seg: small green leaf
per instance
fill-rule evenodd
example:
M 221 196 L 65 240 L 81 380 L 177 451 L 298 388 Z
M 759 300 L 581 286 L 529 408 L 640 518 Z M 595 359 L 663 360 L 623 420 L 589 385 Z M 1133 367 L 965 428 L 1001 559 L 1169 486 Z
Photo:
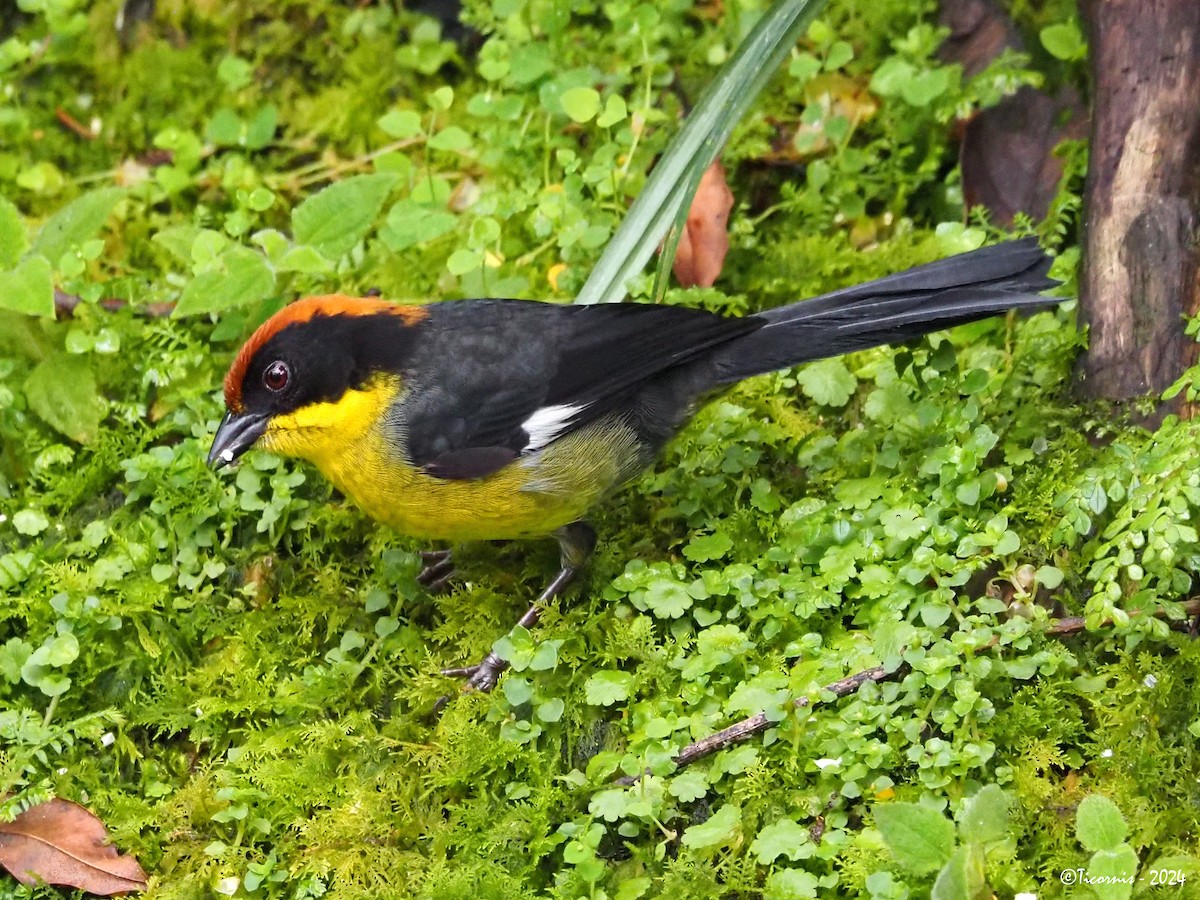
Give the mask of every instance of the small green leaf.
M 1114 850 L 1124 841 L 1127 833 L 1127 826 L 1119 808 L 1113 801 L 1102 795 L 1090 795 L 1083 799 L 1078 808 L 1076 818 L 1076 830 L 1079 841 L 1088 851 Z
M 899 96 L 903 88 L 915 75 L 915 70 L 911 63 L 898 56 L 889 56 L 878 66 L 872 75 L 869 85 L 871 91 L 882 97 L 892 97 Z
M 993 547 L 993 551 L 998 555 L 1008 555 L 1014 553 L 1020 548 L 1021 544 L 1019 536 L 1014 532 L 1007 529 Z
M 1085 59 L 1087 55 L 1087 45 L 1076 21 L 1072 20 L 1067 22 L 1050 25 L 1042 29 L 1039 34 L 1039 39 L 1043 46 L 1051 55 L 1060 60 L 1067 61 L 1075 61 Z
M 949 89 L 951 84 L 951 70 L 947 67 L 925 70 L 916 73 L 901 86 L 901 95 L 905 101 L 914 106 L 922 107 L 926 106 Z
M 990 896 L 991 892 L 985 890 L 986 884 L 983 855 L 976 846 L 964 846 L 957 849 L 939 872 L 931 893 L 931 900 L 970 900 Z
M 671 795 L 686 803 L 697 800 L 706 795 L 709 789 L 709 783 L 703 772 L 693 768 L 685 771 L 671 778 L 668 790 Z
M 1045 565 L 1040 567 L 1036 570 L 1035 577 L 1038 584 L 1048 589 L 1052 590 L 1060 586 L 1064 579 L 1064 574 L 1062 570 L 1054 566 Z
M 118 201 L 124 194 L 123 188 L 103 188 L 86 193 L 58 211 L 43 224 L 33 242 L 32 253 L 41 255 L 51 262 L 57 261 L 66 253 L 77 249 L 86 241 L 92 238 L 102 227 Z
M 769 865 L 779 857 L 784 856 L 793 861 L 811 856 L 813 849 L 809 830 L 791 819 L 784 818 L 761 829 L 750 848 L 750 852 L 756 855 L 760 865 Z
M 0 308 L 24 314 L 51 317 L 55 315 L 53 275 L 49 262 L 41 255 L 31 255 L 18 264 L 15 269 L 0 272 Z
M 484 259 L 484 251 L 465 248 L 459 248 L 453 252 L 447 260 L 446 268 L 451 274 L 459 276 L 478 269 L 482 266 Z
M 723 558 L 733 548 L 733 540 L 728 535 L 721 532 L 717 532 L 711 535 L 694 537 L 683 550 L 683 554 L 687 559 L 698 562 L 704 562 Z
M 227 248 L 187 284 L 174 311 L 174 316 L 184 316 L 217 311 L 258 302 L 271 295 L 275 286 L 274 274 L 262 254 L 238 245 L 234 245 Z
M 461 127 L 452 125 L 440 130 L 429 138 L 427 144 L 430 149 L 454 152 L 461 152 L 470 148 L 472 142 L 469 134 Z
M 294 237 L 297 243 L 313 246 L 329 259 L 338 259 L 364 238 L 398 179 L 394 173 L 375 173 L 355 176 L 330 185 L 307 199 L 292 211 L 292 222 Z
M 23 220 L 16 206 L 4 197 L 0 197 L 0 269 L 9 269 L 15 266 L 28 246 L 28 241 Z
M 773 871 L 768 877 L 764 887 L 763 900 L 807 900 L 821 896 L 819 889 L 821 882 L 816 875 L 803 869 L 795 868 L 786 868 Z
M 608 706 L 628 698 L 632 689 L 633 681 L 633 675 L 627 672 L 609 670 L 597 672 L 589 677 L 585 685 L 585 694 L 586 702 L 591 705 Z
M 560 102 L 565 112 L 577 123 L 585 123 L 596 117 L 600 110 L 600 93 L 591 87 L 574 87 L 563 92 L 560 97 Z
M 448 211 L 418 203 L 410 198 L 398 202 L 389 210 L 385 224 L 380 230 L 379 237 L 390 250 L 399 251 L 437 238 L 453 230 L 457 223 L 457 217 Z
M 833 71 L 844 66 L 854 58 L 854 51 L 850 44 L 845 41 L 838 40 L 834 42 L 829 49 L 824 64 L 825 71 Z
M 840 358 L 832 358 L 818 361 L 804 366 L 796 370 L 796 380 L 806 395 L 821 405 L 840 407 L 847 403 L 857 387 L 857 380 Z
M 59 352 L 47 357 L 30 373 L 24 385 L 27 402 L 32 410 L 49 425 L 75 441 L 85 444 L 94 439 L 99 431 L 100 423 L 107 411 L 107 405 L 99 393 L 93 372 L 86 357 L 63 352 Z
M 226 55 L 218 65 L 217 72 L 218 79 L 229 89 L 235 91 L 247 86 L 252 82 L 253 66 L 247 61 L 234 55 Z
M 688 827 L 682 838 L 683 845 L 695 849 L 699 849 L 724 845 L 730 843 L 740 829 L 742 815 L 740 807 L 728 803 L 719 809 L 705 822 Z
M 1011 799 L 1007 793 L 997 785 L 986 785 L 973 796 L 965 801 L 959 815 L 961 836 L 964 841 L 984 844 L 1002 841 L 1006 837 L 1009 819 L 1009 810 Z
M 619 95 L 611 95 L 607 100 L 603 111 L 597 120 L 597 125 L 604 128 L 608 128 L 626 119 L 628 115 L 627 106 L 624 98 Z
M 558 722 L 561 718 L 565 710 L 565 704 L 563 700 L 559 698 L 554 698 L 539 705 L 535 710 L 535 714 L 539 720 L 549 723 Z
M 63 634 L 57 635 L 44 645 L 45 655 L 45 664 L 58 668 L 68 665 L 78 659 L 80 647 L 78 640 L 74 634 L 68 632 Z
M 20 535 L 35 536 L 49 527 L 49 521 L 40 510 L 32 509 L 25 509 L 16 513 L 12 519 L 13 525 Z
M 874 804 L 873 812 L 877 826 L 900 866 L 918 874 L 935 871 L 945 865 L 953 853 L 955 833 L 953 823 L 940 812 L 914 803 L 893 802 Z
M 387 134 L 394 139 L 403 140 L 418 136 L 422 131 L 422 124 L 420 115 L 413 110 L 392 110 L 385 114 L 377 120 L 377 125 Z
M 1139 861 L 1135 851 L 1128 844 L 1120 843 L 1113 849 L 1098 850 L 1091 858 L 1087 871 L 1090 889 L 1099 900 L 1126 900 L 1131 896 L 1137 875 Z

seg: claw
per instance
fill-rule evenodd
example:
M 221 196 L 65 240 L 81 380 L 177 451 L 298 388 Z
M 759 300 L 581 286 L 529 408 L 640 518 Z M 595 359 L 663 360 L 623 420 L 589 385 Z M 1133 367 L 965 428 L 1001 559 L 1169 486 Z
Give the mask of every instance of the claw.
M 517 625 L 529 629 L 537 623 L 543 606 L 558 596 L 578 574 L 591 556 L 595 543 L 595 533 L 589 525 L 580 521 L 558 529 L 555 534 L 559 541 L 561 552 L 561 569 L 547 587 L 543 590 L 535 604 L 522 616 Z M 489 692 L 496 687 L 500 676 L 509 664 L 491 651 L 478 665 L 441 669 L 441 675 L 467 679 L 462 689 Z M 431 564 L 421 573 L 436 572 L 431 579 L 443 579 L 449 577 L 449 571 L 443 576 L 437 569 L 450 565 L 450 551 L 430 551 L 420 555 Z M 433 712 L 438 713 L 453 697 L 446 694 L 436 701 Z M 422 580 L 423 585 L 432 583 Z
M 444 676 L 465 679 L 461 692 L 474 691 L 489 692 L 495 688 L 502 672 L 507 668 L 507 664 L 492 651 L 477 665 L 441 669 L 440 674 Z M 438 713 L 455 695 L 448 694 L 441 696 L 435 703 L 433 712 Z
M 439 593 L 444 590 L 450 579 L 456 573 L 450 550 L 446 550 L 420 551 L 420 556 L 425 564 L 417 577 L 417 581 L 433 593 Z

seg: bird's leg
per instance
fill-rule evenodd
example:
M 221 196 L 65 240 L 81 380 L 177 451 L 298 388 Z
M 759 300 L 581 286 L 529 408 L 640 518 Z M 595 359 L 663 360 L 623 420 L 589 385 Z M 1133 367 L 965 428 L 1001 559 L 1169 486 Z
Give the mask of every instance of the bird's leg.
M 560 544 L 561 558 L 561 569 L 516 624 L 527 629 L 532 628 L 538 621 L 545 605 L 560 594 L 578 576 L 589 560 L 596 544 L 596 535 L 591 526 L 581 520 L 557 529 L 554 534 Z M 489 692 L 495 687 L 501 674 L 509 664 L 492 651 L 478 665 L 442 670 L 443 675 L 467 678 L 466 688 Z
M 450 549 L 443 550 L 419 551 L 424 564 L 417 576 L 417 581 L 433 593 L 438 593 L 445 589 L 449 580 L 456 573 Z

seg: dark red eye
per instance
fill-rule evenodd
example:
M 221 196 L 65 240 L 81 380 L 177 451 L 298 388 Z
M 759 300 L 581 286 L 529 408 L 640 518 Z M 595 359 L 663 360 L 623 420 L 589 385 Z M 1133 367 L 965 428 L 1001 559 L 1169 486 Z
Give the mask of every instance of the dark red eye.
M 291 372 L 287 364 L 282 361 L 278 360 L 269 365 L 266 369 L 263 376 L 263 384 L 272 391 L 277 392 L 284 390 L 290 382 Z

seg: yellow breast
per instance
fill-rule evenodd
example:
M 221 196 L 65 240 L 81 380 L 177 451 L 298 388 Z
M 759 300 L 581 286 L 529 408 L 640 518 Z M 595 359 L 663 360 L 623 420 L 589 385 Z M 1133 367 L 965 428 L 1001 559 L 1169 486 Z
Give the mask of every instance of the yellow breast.
M 637 436 L 630 427 L 615 421 L 602 421 L 572 433 L 486 477 L 473 480 L 448 480 L 429 477 L 407 463 L 384 425 L 387 411 L 402 390 L 398 377 L 381 375 L 359 390 L 351 390 L 335 402 L 312 404 L 291 414 L 273 419 L 261 443 L 266 450 L 310 460 L 340 490 L 353 499 L 367 514 L 405 534 L 431 539 L 460 541 L 520 538 L 544 534 L 578 519 L 603 496 L 639 470 Z

